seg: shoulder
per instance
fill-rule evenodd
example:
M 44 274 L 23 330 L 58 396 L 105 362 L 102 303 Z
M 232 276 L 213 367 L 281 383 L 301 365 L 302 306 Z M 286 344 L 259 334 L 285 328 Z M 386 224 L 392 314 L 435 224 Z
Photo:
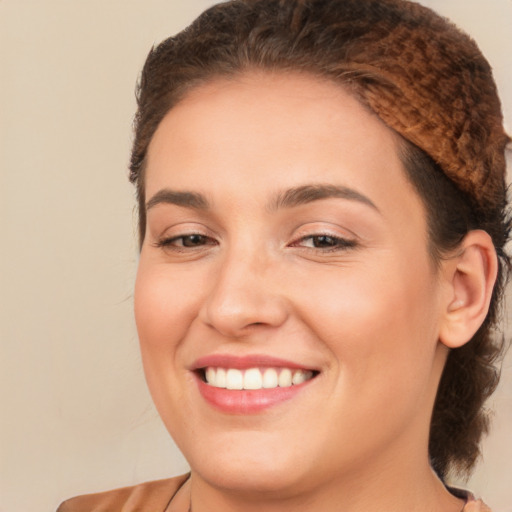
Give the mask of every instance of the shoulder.
M 481 500 L 478 500 L 470 499 L 466 505 L 463 510 L 463 512 L 492 512 L 490 508 L 485 505 Z
M 463 489 L 452 487 L 447 487 L 451 494 L 466 501 L 466 505 L 461 512 L 492 512 L 490 508 L 485 505 L 480 499 L 476 499 L 474 495 L 469 491 Z
M 89 494 L 75 497 L 65 501 L 59 507 L 57 512 L 164 512 L 168 504 L 176 492 L 187 479 L 189 474 L 167 479 L 148 482 L 137 485 L 94 494 Z

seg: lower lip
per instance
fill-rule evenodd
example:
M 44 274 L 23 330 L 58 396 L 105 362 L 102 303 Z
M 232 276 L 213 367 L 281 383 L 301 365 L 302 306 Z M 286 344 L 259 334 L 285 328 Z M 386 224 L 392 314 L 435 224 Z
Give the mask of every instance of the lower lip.
M 287 387 L 279 387 L 267 389 L 251 390 L 230 390 L 209 385 L 198 376 L 196 377 L 199 390 L 203 398 L 210 404 L 223 412 L 233 414 L 254 414 L 263 411 L 293 398 L 303 390 L 313 379 L 307 381 L 301 384 Z

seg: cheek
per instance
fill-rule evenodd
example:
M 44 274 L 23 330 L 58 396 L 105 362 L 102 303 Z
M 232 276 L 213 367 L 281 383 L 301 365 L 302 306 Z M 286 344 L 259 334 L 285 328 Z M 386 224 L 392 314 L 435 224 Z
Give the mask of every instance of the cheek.
M 173 272 L 168 266 L 148 263 L 141 258 L 137 274 L 134 296 L 134 303 L 135 317 L 142 351 L 167 351 L 174 345 L 178 344 L 197 311 L 201 278 L 194 273 Z
M 335 273 L 323 276 L 317 275 L 303 289 L 308 289 L 308 294 L 303 294 L 301 313 L 304 321 L 325 344 L 334 356 L 332 360 L 339 366 L 340 373 L 350 386 L 367 389 L 373 384 L 382 386 L 388 378 L 389 385 L 396 382 L 398 386 L 403 386 L 419 379 L 428 380 L 437 342 L 436 298 L 431 279 L 423 266 L 421 270 L 415 265 L 404 267 L 398 262 L 378 257 L 379 265 L 372 267 L 366 266 L 362 271 L 354 269 L 336 269 Z
M 143 365 L 147 383 L 154 402 L 164 422 L 171 433 L 177 411 L 186 408 L 186 401 L 182 400 L 184 375 L 182 348 L 184 339 L 191 323 L 197 314 L 197 290 L 201 289 L 198 282 L 193 279 L 193 275 L 185 275 L 171 270 L 169 266 L 147 261 L 142 254 L 137 273 L 134 295 L 134 309 Z

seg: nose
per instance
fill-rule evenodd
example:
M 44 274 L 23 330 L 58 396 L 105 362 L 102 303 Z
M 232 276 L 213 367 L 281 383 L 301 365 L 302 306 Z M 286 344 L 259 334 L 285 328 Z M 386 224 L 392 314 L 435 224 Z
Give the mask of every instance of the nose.
M 200 314 L 206 324 L 224 336 L 231 338 L 240 338 L 246 336 L 256 328 L 276 328 L 283 324 L 289 315 L 288 302 L 280 290 L 280 281 L 276 271 L 276 265 L 268 260 L 246 253 L 233 254 L 224 260 L 215 271 L 215 275 Z

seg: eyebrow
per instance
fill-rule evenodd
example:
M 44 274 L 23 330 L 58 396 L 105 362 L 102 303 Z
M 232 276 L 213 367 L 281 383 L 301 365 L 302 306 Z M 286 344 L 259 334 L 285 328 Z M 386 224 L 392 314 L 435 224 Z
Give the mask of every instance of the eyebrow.
M 343 186 L 328 184 L 310 184 L 292 188 L 282 192 L 278 193 L 268 207 L 272 211 L 284 208 L 291 208 L 319 200 L 331 198 L 340 198 L 359 202 L 369 206 L 379 212 L 377 207 L 368 197 L 353 189 Z
M 195 192 L 185 191 L 176 191 L 169 189 L 162 189 L 156 193 L 153 197 L 146 202 L 146 211 L 159 204 L 172 204 L 193 209 L 206 210 L 210 208 L 209 202 L 204 195 Z
M 344 186 L 328 184 L 309 184 L 288 189 L 279 193 L 269 202 L 268 209 L 274 211 L 285 208 L 291 208 L 310 203 L 319 200 L 333 198 L 338 198 L 360 202 L 374 209 L 379 212 L 378 208 L 368 197 L 353 189 Z M 188 191 L 177 191 L 166 188 L 159 191 L 150 199 L 146 203 L 146 211 L 159 204 L 171 204 L 183 207 L 200 210 L 208 210 L 210 205 L 206 197 L 200 193 Z

